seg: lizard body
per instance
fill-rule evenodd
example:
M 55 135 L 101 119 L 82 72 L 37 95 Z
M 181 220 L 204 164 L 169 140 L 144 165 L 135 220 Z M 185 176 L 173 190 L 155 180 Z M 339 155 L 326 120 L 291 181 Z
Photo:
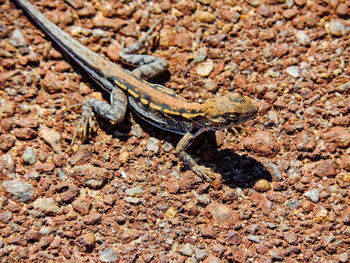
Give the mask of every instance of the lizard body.
M 235 126 L 256 116 L 257 110 L 248 97 L 233 93 L 209 100 L 201 104 L 188 101 L 161 85 L 148 83 L 144 78 L 149 78 L 166 69 L 168 62 L 164 59 L 143 55 L 137 55 L 131 54 L 139 49 L 148 40 L 157 23 L 149 30 L 143 38 L 129 47 L 122 50 L 120 55 L 125 61 L 140 66 L 131 72 L 123 68 L 92 51 L 70 36 L 49 20 L 26 0 L 14 0 L 62 50 L 96 81 L 101 87 L 111 95 L 110 104 L 96 99 L 91 99 L 83 105 L 83 117 L 81 123 L 84 127 L 85 133 L 94 112 L 112 121 L 119 122 L 123 120 L 128 104 L 136 114 L 156 127 L 176 133 L 184 135 L 176 147 L 176 153 L 195 173 L 209 180 L 211 172 L 206 168 L 197 164 L 185 151 L 195 137 L 206 130 L 217 130 Z M 76 134 L 72 137 L 74 142 Z

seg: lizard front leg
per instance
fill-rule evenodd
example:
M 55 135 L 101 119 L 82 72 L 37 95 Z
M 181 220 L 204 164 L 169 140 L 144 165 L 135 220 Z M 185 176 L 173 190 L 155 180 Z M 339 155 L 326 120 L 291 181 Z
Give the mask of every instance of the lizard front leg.
M 192 157 L 187 153 L 185 151 L 190 145 L 193 141 L 195 137 L 196 136 L 189 132 L 187 132 L 181 139 L 178 143 L 176 147 L 176 153 L 179 158 L 194 172 L 201 177 L 208 181 L 212 181 L 215 177 L 210 169 L 204 166 L 202 166 L 198 165 Z
M 113 122 L 117 123 L 121 122 L 124 118 L 127 106 L 127 97 L 123 91 L 119 88 L 113 87 L 110 96 L 110 105 L 104 101 L 96 99 L 89 99 L 87 102 L 83 103 L 82 110 L 82 117 L 76 129 L 71 142 L 71 146 L 75 140 L 79 130 L 82 126 L 83 130 L 82 140 L 85 141 L 88 134 L 93 125 L 93 120 L 94 112 L 100 116 Z

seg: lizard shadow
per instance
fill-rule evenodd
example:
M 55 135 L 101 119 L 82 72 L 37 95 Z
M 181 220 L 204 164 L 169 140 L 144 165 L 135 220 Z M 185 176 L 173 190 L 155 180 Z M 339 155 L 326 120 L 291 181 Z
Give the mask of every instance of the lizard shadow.
M 193 157 L 198 160 L 198 165 L 204 165 L 211 168 L 216 173 L 220 174 L 225 184 L 232 188 L 238 187 L 243 188 L 252 188 L 257 180 L 264 179 L 272 182 L 272 177 L 267 168 L 260 162 L 255 159 L 244 154 L 238 154 L 232 149 L 219 149 L 214 131 L 208 131 L 198 136 L 186 151 Z M 175 147 L 183 135 L 176 134 L 153 127 L 152 125 L 143 120 L 135 114 L 133 114 L 133 118 L 150 137 L 154 137 L 160 140 L 166 141 L 170 143 Z M 180 169 L 185 172 L 188 168 L 184 166 Z
M 216 173 L 220 174 L 225 184 L 232 188 L 240 187 L 241 188 L 252 188 L 257 180 L 261 179 L 265 179 L 272 182 L 272 176 L 266 167 L 259 161 L 245 154 L 240 154 L 235 152 L 234 149 L 228 148 L 219 150 L 219 148 L 214 131 L 209 131 L 199 136 L 193 145 L 193 149 L 198 149 L 200 156 L 203 156 L 201 162 L 208 158 L 208 162 L 206 164 Z M 188 152 L 192 155 L 191 149 Z M 209 153 L 208 157 L 205 156 Z

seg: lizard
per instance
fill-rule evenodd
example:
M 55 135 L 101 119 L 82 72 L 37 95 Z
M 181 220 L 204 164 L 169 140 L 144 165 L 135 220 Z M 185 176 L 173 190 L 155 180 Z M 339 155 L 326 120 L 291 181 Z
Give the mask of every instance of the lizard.
M 79 129 L 83 126 L 83 138 L 91 125 L 94 113 L 116 123 L 121 122 L 124 118 L 128 106 L 140 117 L 154 126 L 183 136 L 175 148 L 175 152 L 179 159 L 194 172 L 205 180 L 212 181 L 215 177 L 211 169 L 197 164 L 196 162 L 186 151 L 195 138 L 203 132 L 210 130 L 220 130 L 236 126 L 255 117 L 257 113 L 257 109 L 251 99 L 238 93 L 230 93 L 209 99 L 203 103 L 198 103 L 189 101 L 162 85 L 149 83 L 148 79 L 165 70 L 169 64 L 167 60 L 149 55 L 132 54 L 142 48 L 145 42 L 151 39 L 153 31 L 159 22 L 157 22 L 148 30 L 144 36 L 128 47 L 121 50 L 120 57 L 127 63 L 137 66 L 133 71 L 125 69 L 106 58 L 94 52 L 69 35 L 48 19 L 37 9 L 26 0 L 14 0 L 17 4 L 65 54 L 75 62 L 104 90 L 110 94 L 110 103 L 96 99 L 90 99 L 82 104 L 82 118 L 72 138 L 73 143 Z

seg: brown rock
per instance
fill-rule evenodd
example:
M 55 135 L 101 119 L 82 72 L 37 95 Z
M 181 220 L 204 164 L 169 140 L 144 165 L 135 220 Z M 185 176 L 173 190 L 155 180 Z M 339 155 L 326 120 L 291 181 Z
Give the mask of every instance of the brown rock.
M 304 17 L 305 17 L 305 23 L 310 27 L 311 27 L 315 26 L 318 21 L 319 18 L 318 17 L 315 13 L 309 12 L 308 11 Z
M 314 174 L 321 177 L 325 176 L 328 177 L 335 177 L 339 171 L 339 170 L 338 166 L 336 162 L 332 160 L 321 160 L 316 166 L 314 170 Z
M 339 127 L 335 127 L 328 131 L 328 132 L 323 134 L 323 138 L 326 142 L 330 143 L 334 143 L 337 147 L 345 148 L 349 146 L 350 144 L 350 134 L 345 128 Z
M 188 170 L 181 176 L 179 182 L 178 182 L 180 190 L 188 190 L 192 189 L 194 185 L 199 183 L 202 181 L 200 177 L 195 174 L 195 173 L 190 170 Z
M 350 223 L 350 207 L 348 204 L 345 209 L 342 211 L 341 216 L 341 221 L 345 224 L 349 225 Z
M 219 45 L 224 40 L 226 36 L 225 34 L 213 34 L 215 35 L 210 35 L 203 38 L 203 43 L 208 43 L 212 46 L 215 47 Z
M 34 130 L 30 128 L 16 128 L 14 131 L 14 133 L 17 139 L 25 140 L 29 140 L 35 138 L 37 136 L 37 132 Z
M 231 259 L 234 262 L 240 263 L 247 262 L 246 259 L 245 253 L 244 253 L 243 249 L 242 249 L 238 247 L 233 247 L 224 254 L 226 255 L 227 253 L 227 259 Z
M 56 93 L 69 90 L 70 91 L 74 91 L 77 89 L 77 85 L 69 78 L 66 78 L 64 74 L 59 74 L 58 75 L 56 71 L 48 71 L 45 75 L 45 76 L 41 83 L 42 88 L 49 93 L 53 94 Z
M 242 238 L 240 234 L 238 232 L 231 230 L 227 232 L 226 240 L 227 244 L 237 246 L 242 242 Z
M 340 3 L 337 8 L 336 10 L 337 14 L 341 16 L 345 16 L 349 15 L 350 11 L 346 3 Z
M 277 57 L 281 57 L 287 54 L 289 50 L 289 45 L 287 43 L 284 43 L 280 44 L 280 45 L 276 47 L 276 53 L 275 53 Z
M 13 115 L 15 113 L 16 105 L 14 102 L 0 97 L 0 117 L 2 118 L 6 116 L 9 117 Z
M 257 253 L 261 255 L 265 255 L 268 251 L 268 248 L 266 246 L 259 244 L 258 243 L 255 247 Z
M 294 9 L 288 9 L 284 11 L 283 12 L 283 16 L 287 19 L 291 19 L 295 17 L 298 13 L 298 11 L 297 10 L 293 8 Z
M 104 204 L 111 206 L 115 203 L 116 199 L 115 195 L 111 194 L 104 196 L 103 203 L 104 201 Z
M 38 231 L 33 230 L 29 230 L 26 234 L 27 241 L 30 242 L 36 242 L 40 241 L 41 237 L 41 233 Z
M 299 133 L 296 138 L 296 148 L 300 151 L 305 151 L 312 152 L 315 148 L 317 143 L 316 140 L 315 136 L 311 133 L 306 131 L 302 131 L 304 132 Z
M 91 200 L 90 200 L 83 198 L 77 198 L 72 204 L 73 208 L 79 213 L 82 215 L 86 215 L 89 214 L 90 210 L 91 210 L 92 204 Z
M 0 213 L 0 223 L 8 223 L 12 217 L 12 213 L 8 211 L 3 211 L 1 212 Z
M 222 261 L 218 258 L 212 255 L 210 255 L 202 262 L 205 263 L 221 263 Z
M 11 148 L 15 145 L 16 139 L 13 135 L 7 134 L 2 134 L 0 137 L 0 150 L 2 150 L 4 152 L 8 151 Z
M 221 204 L 213 203 L 211 203 L 205 208 L 204 213 L 205 217 L 209 220 L 209 222 L 211 225 L 220 227 L 225 228 L 233 228 L 231 227 L 238 223 L 238 216 L 229 206 Z
M 61 198 L 63 202 L 67 203 L 72 201 L 74 198 L 78 196 L 80 191 L 79 190 L 77 187 L 69 187 L 68 190 L 61 194 Z
M 165 187 L 169 193 L 174 194 L 178 192 L 180 188 L 179 181 L 179 180 L 175 178 L 172 178 L 166 182 Z
M 297 245 L 298 241 L 298 236 L 294 233 L 292 232 L 288 232 L 284 234 L 284 238 L 287 243 L 291 245 Z
M 5 118 L 1 120 L 0 124 L 1 128 L 5 130 L 6 131 L 12 130 L 10 129 L 12 128 L 14 121 L 13 123 L 13 119 L 9 118 Z
M 210 23 L 210 24 L 214 22 L 216 20 L 216 16 L 212 13 L 209 12 L 197 11 L 195 17 L 201 22 L 206 23 Z
M 272 12 L 269 6 L 264 5 L 266 4 L 261 4 L 257 9 L 257 13 L 262 16 L 266 17 L 270 17 L 272 14 Z
M 301 6 L 305 5 L 306 1 L 307 0 L 296 0 L 294 1 L 296 5 Z
M 37 128 L 39 127 L 39 123 L 37 119 L 33 118 L 21 118 L 14 121 L 15 125 L 16 125 L 23 128 Z
M 242 142 L 244 146 L 247 150 L 252 151 L 256 153 L 261 156 L 272 157 L 276 156 L 280 150 L 280 146 L 276 140 L 272 135 L 270 132 L 264 131 L 259 131 L 249 137 L 244 138 Z
M 161 30 L 160 35 L 159 45 L 164 48 L 167 48 L 171 46 L 176 46 L 184 48 L 188 48 L 192 46 L 192 35 L 186 32 L 177 33 L 174 29 L 166 28 L 165 26 L 165 28 Z
M 341 161 L 340 161 L 342 168 L 348 171 L 350 171 L 350 155 L 346 154 L 345 154 L 341 157 Z
M 95 26 L 103 28 L 112 29 L 116 31 L 120 29 L 123 26 L 127 24 L 127 20 L 122 19 L 118 18 L 108 18 L 104 17 L 102 13 L 96 13 L 98 14 L 94 17 L 93 21 L 95 25 Z
M 93 213 L 89 215 L 83 217 L 83 222 L 88 225 L 93 225 L 98 223 L 101 219 L 101 215 L 98 213 Z
M 180 0 L 175 6 L 175 8 L 182 12 L 182 13 L 186 15 L 190 15 L 196 11 L 197 7 L 196 3 L 194 1 L 190 0 Z
M 263 39 L 266 40 L 274 40 L 276 36 L 276 32 L 273 28 L 269 28 L 267 29 L 263 32 L 260 34 Z
M 62 60 L 63 61 L 59 61 L 55 66 L 55 70 L 58 72 L 62 72 L 69 71 L 71 67 L 70 64 L 69 64 L 66 62 Z
M 83 234 L 78 240 L 85 246 L 85 250 L 88 251 L 90 251 L 95 245 L 96 239 L 94 233 L 90 232 Z
M 212 228 L 212 227 L 203 226 L 199 226 L 201 227 L 199 228 L 201 236 L 205 238 L 215 238 L 216 236 Z
M 107 57 L 114 62 L 116 62 L 120 61 L 120 55 L 119 57 L 120 50 L 121 49 L 116 46 L 112 45 L 111 44 L 108 48 L 107 46 L 106 53 Z
M 53 163 L 42 163 L 39 161 L 38 161 L 34 164 L 34 168 L 37 172 L 41 173 L 45 172 L 49 172 L 53 170 L 54 170 L 55 166 Z

